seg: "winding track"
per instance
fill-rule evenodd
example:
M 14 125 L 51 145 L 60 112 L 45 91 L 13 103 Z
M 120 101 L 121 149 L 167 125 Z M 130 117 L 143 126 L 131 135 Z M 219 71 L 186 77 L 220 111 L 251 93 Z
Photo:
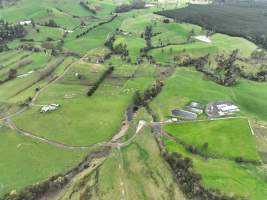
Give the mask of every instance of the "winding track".
M 25 107 L 16 112 L 9 115 L 0 119 L 0 121 L 2 121 L 9 127 L 14 130 L 19 134 L 29 138 L 55 146 L 59 148 L 61 148 L 71 150 L 82 150 L 95 147 L 120 147 L 129 145 L 138 134 L 139 133 L 135 133 L 130 139 L 125 142 L 121 143 L 115 142 L 124 135 L 127 131 L 129 127 L 129 123 L 126 119 L 126 124 L 121 127 L 120 131 L 117 132 L 109 142 L 102 142 L 86 146 L 76 146 L 70 145 L 53 140 L 48 139 L 44 137 L 39 136 L 33 133 L 25 131 L 19 128 L 12 122 L 12 118 L 21 114 L 30 108 L 35 105 L 35 103 L 40 95 L 42 93 L 52 84 L 56 82 L 62 78 L 71 68 L 75 62 L 71 62 L 59 76 L 39 90 L 40 91 L 36 92 L 31 102 L 28 107 Z M 80 62 L 80 59 L 77 61 L 76 62 Z M 85 57 L 81 58 L 82 59 Z

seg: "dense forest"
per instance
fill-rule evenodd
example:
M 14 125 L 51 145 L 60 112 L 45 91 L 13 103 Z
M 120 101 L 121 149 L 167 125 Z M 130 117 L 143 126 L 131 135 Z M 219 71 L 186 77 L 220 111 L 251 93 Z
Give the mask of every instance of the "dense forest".
M 174 19 L 178 22 L 186 22 L 196 24 L 206 28 L 213 31 L 227 34 L 233 36 L 237 36 L 244 37 L 258 44 L 267 49 L 267 2 L 253 2 L 255 3 L 247 2 L 240 2 L 238 3 L 216 3 L 208 5 L 189 5 L 188 7 L 181 9 L 176 9 L 157 12 L 157 14 L 163 15 Z

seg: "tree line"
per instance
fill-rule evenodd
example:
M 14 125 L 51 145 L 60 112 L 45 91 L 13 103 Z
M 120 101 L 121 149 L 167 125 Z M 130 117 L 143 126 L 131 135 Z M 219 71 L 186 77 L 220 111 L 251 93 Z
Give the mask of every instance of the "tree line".
M 90 12 L 95 15 L 96 14 L 96 10 L 92 8 L 89 6 L 89 2 L 87 1 L 86 3 L 82 1 L 80 1 L 80 5 L 84 8 Z
M 90 27 L 81 33 L 76 35 L 76 37 L 77 39 L 87 34 L 94 29 L 102 25 L 112 22 L 118 15 L 113 15 L 109 20 L 102 22 L 99 23 L 91 27 Z
M 130 11 L 134 9 L 140 9 L 145 8 L 146 2 L 142 0 L 132 0 L 134 1 L 130 4 L 125 4 L 125 3 L 120 5 L 115 8 L 115 12 L 117 13 L 121 13 Z
M 201 183 L 202 178 L 200 174 L 194 172 L 193 167 L 193 162 L 190 158 L 186 157 L 184 157 L 180 154 L 175 152 L 176 153 L 170 153 L 164 152 L 163 156 L 170 166 L 172 170 L 174 176 L 180 188 L 186 196 L 186 197 L 190 199 L 211 200 L 245 200 L 246 198 L 239 196 L 228 196 L 220 191 L 216 189 L 206 189 Z
M 0 44 L 3 44 L 10 40 L 16 39 L 17 38 L 21 38 L 25 36 L 26 35 L 26 31 L 22 25 L 18 24 L 11 24 L 3 20 L 0 20 Z
M 92 96 L 98 88 L 103 81 L 114 71 L 114 67 L 112 66 L 110 66 L 100 77 L 88 91 L 87 94 L 87 96 Z

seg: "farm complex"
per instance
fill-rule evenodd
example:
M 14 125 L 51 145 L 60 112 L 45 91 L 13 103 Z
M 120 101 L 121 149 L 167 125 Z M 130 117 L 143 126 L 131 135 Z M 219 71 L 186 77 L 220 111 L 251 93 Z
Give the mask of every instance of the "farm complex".
M 168 0 L 164 1 L 144 0 L 79 0 L 0 0 L 0 200 L 133 200 L 167 199 L 172 200 L 267 200 L 267 69 L 266 32 L 267 22 L 266 18 L 267 3 L 259 1 L 234 1 Z

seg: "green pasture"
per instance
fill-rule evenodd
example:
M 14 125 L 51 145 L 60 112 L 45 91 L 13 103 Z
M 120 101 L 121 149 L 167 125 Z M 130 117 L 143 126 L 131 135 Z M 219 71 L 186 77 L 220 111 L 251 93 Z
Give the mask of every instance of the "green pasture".
M 169 124 L 164 127 L 164 130 L 168 133 L 176 137 L 181 141 L 189 145 L 193 145 L 204 154 L 208 156 L 214 157 L 233 158 L 241 157 L 247 160 L 252 160 L 257 161 L 260 159 L 256 149 L 255 141 L 250 129 L 247 119 L 232 119 L 211 121 L 197 122 L 193 122 L 178 124 Z M 203 147 L 205 143 L 209 144 L 207 148 Z
M 197 57 L 204 56 L 208 54 L 214 55 L 219 53 L 220 54 L 227 54 L 231 53 L 234 49 L 239 49 L 240 56 L 245 57 L 249 57 L 252 52 L 257 48 L 256 45 L 242 38 L 232 37 L 226 35 L 220 34 L 216 34 L 211 37 L 212 43 L 208 43 L 197 41 L 191 43 L 180 45 L 172 45 L 162 48 L 155 49 L 150 51 L 150 55 L 151 55 L 160 63 L 165 64 L 169 64 L 174 63 L 174 57 L 182 53 L 186 53 L 193 57 Z
M 131 104 L 133 95 L 136 90 L 144 90 L 152 84 L 153 78 L 149 76 L 142 76 L 142 74 L 131 79 L 125 79 L 123 75 L 120 75 L 121 69 L 134 68 L 135 66 L 125 66 L 117 65 L 114 72 L 118 76 L 107 78 L 100 86 L 92 97 L 87 97 L 86 93 L 89 88 L 89 86 L 80 83 L 70 84 L 54 83 L 45 91 L 40 96 L 36 103 L 40 105 L 41 104 L 58 103 L 62 105 L 57 111 L 45 114 L 41 114 L 39 111 L 40 107 L 34 107 L 21 115 L 17 116 L 14 120 L 17 126 L 24 130 L 29 131 L 41 136 L 54 140 L 74 145 L 89 145 L 101 142 L 108 139 L 119 130 L 127 107 Z M 28 125 L 27 121 L 31 119 L 36 119 Z M 146 68 L 143 66 L 144 72 L 146 72 Z M 43 126 L 43 124 L 49 124 L 49 126 Z M 66 74 L 64 78 L 70 76 Z M 93 73 L 92 75 L 96 76 L 97 74 Z M 91 70 L 89 66 L 87 70 Z
M 161 33 L 151 39 L 154 46 L 158 46 L 162 42 L 163 44 L 174 43 L 183 43 L 187 42 L 189 32 L 193 30 L 196 35 L 205 35 L 206 33 L 201 27 L 194 25 L 183 23 L 177 23 L 173 22 L 167 23 L 162 23 L 163 19 L 160 19 L 156 24 L 153 31 L 156 33 Z
M 224 159 L 209 159 L 207 160 L 200 157 L 192 154 L 188 152 L 180 145 L 171 140 L 164 138 L 165 143 L 169 152 L 177 152 L 183 155 L 192 159 L 193 163 L 193 170 L 200 174 L 202 178 L 201 182 L 205 187 L 209 188 L 218 189 L 229 195 L 240 195 L 252 200 L 262 200 L 266 199 L 267 191 L 266 170 L 262 167 L 252 165 L 248 164 L 238 164 L 233 161 L 231 161 Z M 239 139 L 242 140 L 242 138 Z M 233 146 L 230 147 L 233 148 Z
M 263 120 L 267 122 L 267 117 L 266 113 L 264 109 L 267 105 L 265 100 L 267 97 L 267 83 L 260 83 L 241 79 L 237 85 L 233 87 L 225 87 L 217 84 L 211 81 L 204 80 L 202 74 L 190 68 L 178 68 L 174 74 L 167 80 L 165 85 L 161 93 L 154 100 L 151 105 L 158 114 L 161 120 L 169 116 L 172 109 L 176 108 L 180 108 L 184 106 L 192 101 L 197 101 L 206 104 L 213 101 L 218 101 L 227 100 L 231 101 L 241 108 L 241 114 Z
M 60 28 L 52 28 L 45 26 L 37 26 L 37 24 L 35 28 L 34 28 L 31 25 L 27 26 L 26 25 L 27 34 L 25 38 L 26 39 L 32 39 L 37 42 L 40 42 L 45 41 L 49 38 L 50 38 L 57 41 L 57 40 L 61 39 L 64 33 L 64 30 Z M 39 29 L 39 32 L 37 32 L 37 29 Z
M 70 50 L 78 53 L 83 54 L 96 48 L 103 47 L 106 40 L 112 33 L 114 33 L 117 28 L 124 29 L 122 24 L 123 24 L 128 21 L 127 20 L 131 19 L 135 20 L 135 16 L 141 15 L 147 12 L 147 10 L 143 9 L 141 10 L 134 10 L 130 12 L 121 14 L 115 19 L 111 22 L 97 27 L 92 30 L 88 33 L 83 36 L 79 38 L 76 38 L 76 34 L 81 32 L 81 30 L 77 29 L 74 33 L 70 34 L 67 38 L 65 42 L 64 47 Z M 137 44 L 133 44 L 133 39 L 130 39 L 129 44 L 133 49 L 136 49 L 136 45 L 138 47 L 142 45 L 140 40 Z M 136 52 L 136 50 L 133 50 L 133 52 Z
M 185 199 L 185 198 L 177 186 L 169 170 L 169 168 L 161 156 L 160 152 L 154 138 L 151 134 L 149 128 L 145 128 L 140 133 L 129 146 L 124 147 L 119 150 L 114 150 L 110 156 L 99 169 L 99 179 L 98 185 L 101 196 L 101 199 L 116 199 L 120 198 L 147 199 L 157 199 L 160 195 L 162 198 Z M 142 109 L 140 114 L 139 111 L 134 119 L 137 121 L 148 117 L 147 115 Z M 133 132 L 132 136 L 136 129 L 130 129 L 129 132 Z M 124 191 L 124 195 L 122 195 L 122 188 Z M 113 173 L 110 173 L 111 169 Z
M 1 154 L 0 161 L 0 169 L 1 173 L 0 186 L 0 195 L 2 195 L 13 190 L 19 190 L 27 186 L 31 185 L 49 178 L 49 177 L 68 170 L 78 163 L 87 152 L 79 150 L 68 150 L 60 149 L 51 145 L 32 140 L 19 135 L 19 134 L 5 127 L 0 124 L 0 150 Z
M 166 199 L 175 199 L 184 200 L 185 198 L 177 186 L 169 170 L 169 166 L 165 162 L 161 156 L 157 145 L 153 137 L 150 132 L 149 128 L 144 128 L 129 146 L 118 149 L 113 149 L 109 157 L 103 161 L 99 161 L 99 166 L 95 169 L 85 171 L 74 178 L 72 182 L 60 193 L 59 198 L 63 200 L 67 199 L 71 200 L 83 198 L 88 196 L 94 199 L 101 199 L 105 200 L 112 199 L 130 198 L 139 199 L 157 199 L 159 196 Z M 137 111 L 134 121 L 138 121 L 145 118 L 150 118 L 144 109 Z M 134 129 L 127 130 L 133 135 L 135 131 Z M 134 127 L 134 122 L 129 125 Z
M 0 85 L 0 104 L 7 103 L 12 103 L 14 104 L 19 103 L 23 103 L 27 98 L 32 97 L 35 92 L 35 88 L 38 87 L 44 83 L 40 83 L 41 80 L 39 80 L 41 71 L 45 69 L 50 65 L 56 61 L 55 59 L 49 59 L 46 54 L 42 53 L 35 53 L 30 56 L 27 57 L 27 60 L 31 58 L 33 62 L 20 68 L 18 68 L 18 75 L 26 73 L 33 70 L 34 72 L 28 76 L 24 77 L 18 77 L 12 80 L 8 81 L 3 84 Z M 38 79 L 39 83 L 35 83 Z M 47 81 L 49 81 L 49 77 L 48 76 Z M 61 64 L 64 65 L 64 63 Z M 17 60 L 16 63 L 18 62 Z

